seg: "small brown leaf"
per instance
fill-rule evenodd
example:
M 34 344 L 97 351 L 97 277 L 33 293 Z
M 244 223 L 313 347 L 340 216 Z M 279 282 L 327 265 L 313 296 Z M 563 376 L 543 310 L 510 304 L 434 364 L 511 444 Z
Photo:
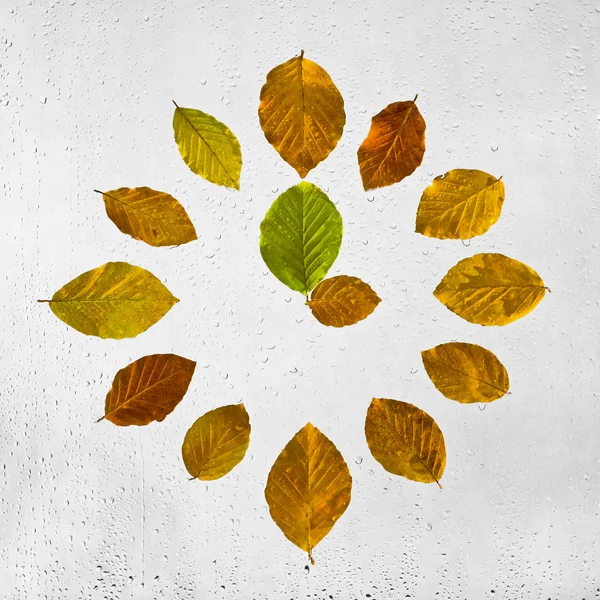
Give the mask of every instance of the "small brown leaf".
M 170 246 L 184 244 L 197 239 L 196 231 L 183 206 L 173 197 L 167 193 L 156 191 L 148 187 L 132 188 L 125 187 L 106 192 L 96 192 L 102 194 L 107 214 L 120 231 L 138 240 L 142 240 L 152 246 Z
M 311 298 L 307 303 L 310 307 L 315 318 L 324 325 L 336 327 L 341 327 L 354 324 L 364 319 L 372 313 L 381 300 L 369 285 L 357 278 L 343 275 L 324 280 L 313 290 Z
M 370 130 L 358 151 L 358 161 L 364 189 L 368 190 L 391 185 L 400 181 L 414 172 L 417 167 L 421 164 L 425 150 L 425 122 L 415 103 L 415 101 L 396 102 L 389 105 L 379 113 L 373 117 Z
M 421 352 L 423 362 L 426 372 L 437 389 L 448 398 L 463 403 L 490 402 L 500 398 L 508 392 L 509 386 L 509 380 L 507 371 L 494 354 L 488 350 L 478 345 L 460 342 L 453 342 L 439 345 L 431 349 Z
M 352 480 L 347 466 L 341 454 L 330 440 L 309 422 L 287 444 L 274 463 L 268 477 L 265 493 L 271 516 L 287 538 L 301 549 L 307 552 L 312 562 L 312 549 L 327 535 L 349 504 L 351 495 Z
M 118 372 L 113 381 L 112 387 L 106 396 L 105 407 L 105 415 L 99 420 L 106 419 L 119 426 L 146 425 L 153 421 L 163 421 L 174 409 L 183 398 L 191 381 L 196 365 L 194 361 L 172 354 L 156 354 L 140 358 Z
M 249 446 L 251 429 L 248 414 L 243 404 L 236 404 L 219 407 L 206 413 L 196 420 L 186 434 L 182 448 L 182 456 L 186 469 L 194 479 L 207 480 L 214 480 L 222 477 L 231 471 L 244 457 Z
M 365 425 L 365 433 L 368 445 L 373 456 L 387 471 L 407 478 L 411 480 L 428 483 L 436 482 L 441 487 L 440 481 L 446 465 L 446 454 L 443 434 L 431 416 L 415 406 L 405 402 L 387 399 L 374 398 L 368 410 Z

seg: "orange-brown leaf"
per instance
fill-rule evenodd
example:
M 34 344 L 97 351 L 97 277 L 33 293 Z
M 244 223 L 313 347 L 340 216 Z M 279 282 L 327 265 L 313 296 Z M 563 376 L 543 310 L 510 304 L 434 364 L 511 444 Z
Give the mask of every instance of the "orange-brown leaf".
M 421 352 L 423 362 L 426 372 L 437 389 L 448 398 L 462 403 L 491 402 L 500 398 L 508 392 L 509 384 L 509 378 L 506 369 L 495 355 L 490 351 L 478 345 L 461 342 L 449 342 Z
M 113 381 L 112 387 L 107 395 L 105 403 L 105 415 L 101 419 L 106 419 L 119 426 L 146 425 L 153 421 L 163 421 L 174 409 L 183 398 L 190 384 L 196 365 L 194 361 L 172 354 L 156 354 L 140 358 L 118 372 Z
M 352 481 L 349 470 L 341 454 L 332 442 L 309 422 L 287 444 L 274 463 L 268 477 L 265 493 L 271 516 L 287 538 L 301 549 L 307 551 L 312 561 L 312 549 L 327 535 L 349 504 L 351 496 Z
M 431 416 L 417 407 L 409 403 L 388 399 L 374 398 L 368 410 L 365 425 L 365 433 L 370 450 L 374 458 L 388 471 L 412 480 L 426 483 L 439 482 L 443 474 L 446 463 L 446 454 L 443 434 Z
M 324 280 L 314 289 L 308 302 L 313 314 L 318 321 L 327 326 L 340 327 L 351 325 L 363 320 L 373 312 L 381 300 L 369 285 L 356 277 L 342 275 Z
M 371 128 L 366 138 L 358 150 L 358 161 L 364 189 L 368 190 L 391 185 L 400 181 L 414 172 L 417 167 L 421 164 L 425 150 L 425 122 L 414 101 L 394 102 L 372 118 Z
M 184 207 L 172 196 L 164 192 L 156 191 L 148 187 L 130 188 L 125 187 L 105 192 L 101 192 L 108 217 L 124 233 L 147 243 L 152 246 L 168 246 L 184 244 L 197 239 L 196 231 Z
M 270 70 L 260 95 L 259 117 L 261 126 L 266 138 L 286 162 L 292 166 L 302 178 L 328 156 L 335 147 L 341 137 L 346 119 L 343 98 L 327 72 L 316 63 L 305 58 L 302 54 Z

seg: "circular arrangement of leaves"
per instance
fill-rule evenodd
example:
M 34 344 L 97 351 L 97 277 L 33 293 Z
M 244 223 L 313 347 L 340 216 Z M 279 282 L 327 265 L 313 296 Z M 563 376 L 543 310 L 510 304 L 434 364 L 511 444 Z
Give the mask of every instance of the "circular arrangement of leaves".
M 333 202 L 315 185 L 303 181 L 278 196 L 260 225 L 260 253 L 276 279 L 303 295 L 314 317 L 325 326 L 342 327 L 357 324 L 373 312 L 381 300 L 369 284 L 354 276 L 325 277 L 340 252 L 344 220 Z M 271 516 L 287 538 L 312 557 L 313 548 L 326 536 L 350 503 L 352 480 L 347 464 L 333 442 L 309 422 L 283 448 L 268 474 L 265 495 Z M 346 119 L 343 97 L 327 72 L 302 54 L 270 70 L 260 94 L 258 116 L 266 139 L 302 179 L 334 150 L 342 135 Z M 118 339 L 135 337 L 156 323 L 179 301 L 151 272 L 125 262 L 111 262 L 79 275 L 46 300 L 55 316 L 86 335 Z M 432 293 L 450 310 L 468 322 L 485 326 L 504 326 L 530 313 L 542 299 L 547 288 L 536 272 L 523 263 L 498 253 L 479 253 L 455 264 Z M 440 484 L 446 464 L 444 435 L 432 417 L 418 407 L 400 400 L 374 398 L 366 414 L 365 435 L 372 456 L 388 471 L 414 481 Z M 465 240 L 483 234 L 499 219 L 505 195 L 503 180 L 478 170 L 456 169 L 435 178 L 421 195 L 416 218 L 416 232 L 432 238 Z M 106 397 L 104 419 L 120 427 L 164 420 L 185 396 L 197 363 L 172 353 L 141 357 L 118 372 Z M 372 118 L 370 131 L 358 150 L 358 166 L 365 191 L 393 184 L 412 174 L 422 161 L 425 150 L 425 122 L 415 100 L 393 102 Z M 449 342 L 421 352 L 425 371 L 443 396 L 461 403 L 492 402 L 508 392 L 509 378 L 506 369 L 492 352 L 472 343 Z M 183 206 L 170 194 L 142 187 L 101 192 L 107 215 L 122 232 L 153 246 L 173 246 L 197 240 L 196 231 Z M 183 462 L 192 479 L 211 480 L 223 477 L 243 459 L 250 442 L 250 419 L 243 404 L 218 407 L 199 417 L 187 431 L 182 447 Z M 207 113 L 175 104 L 173 123 L 175 140 L 185 164 L 195 173 L 214 184 L 239 190 L 242 165 L 240 144 L 228 127 Z

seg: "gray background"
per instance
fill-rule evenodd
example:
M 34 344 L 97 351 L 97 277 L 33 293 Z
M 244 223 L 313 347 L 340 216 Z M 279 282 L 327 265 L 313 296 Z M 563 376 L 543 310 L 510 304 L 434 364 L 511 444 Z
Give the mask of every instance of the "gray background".
M 590 599 L 600 597 L 599 375 L 600 267 L 598 197 L 600 113 L 599 57 L 600 5 L 588 2 L 500 1 L 414 2 L 241 2 L 12 1 L 0 6 L 0 257 L 0 404 L 0 597 L 4 598 L 461 599 Z M 346 100 L 347 123 L 340 146 L 307 178 L 327 191 L 342 213 L 346 229 L 341 253 L 330 274 L 354 274 L 370 282 L 384 300 L 367 322 L 340 330 L 324 328 L 311 317 L 301 298 L 270 275 L 258 252 L 259 223 L 274 197 L 299 180 L 264 139 L 257 117 L 259 91 L 269 70 L 303 50 L 329 72 Z M 314 553 L 318 564 L 306 571 L 307 558 L 272 523 L 263 495 L 268 470 L 283 446 L 309 419 L 334 441 L 350 466 L 355 485 L 349 509 Z M 37 304 L 75 276 L 111 260 L 125 260 L 153 271 L 182 300 L 161 322 L 136 339 L 116 341 L 83 336 L 56 319 L 46 305 Z M 538 271 L 552 291 L 530 316 L 504 328 L 482 328 L 463 321 L 444 308 L 431 293 L 448 268 L 460 259 L 482 251 L 498 251 L 523 261 Z M 373 396 L 404 399 L 430 412 L 445 433 L 448 458 L 443 490 L 392 476 L 371 458 L 363 434 L 365 412 Z M 501 220 L 485 235 L 468 243 L 427 239 L 413 232 L 420 194 L 434 176 L 458 168 L 480 168 L 504 179 L 507 195 Z M 199 362 L 188 396 L 167 420 L 139 429 L 96 423 L 115 372 L 144 354 L 173 351 Z M 368 131 L 371 116 L 393 101 L 414 98 L 427 122 L 427 150 L 422 167 L 399 185 L 368 193 L 362 191 L 355 152 Z M 483 408 L 450 402 L 435 390 L 421 364 L 419 351 L 450 340 L 474 341 L 495 352 L 509 370 L 513 394 Z M 143 185 L 170 192 L 184 204 L 198 229 L 199 242 L 172 249 L 155 249 L 121 234 L 105 215 L 101 198 L 91 190 Z M 188 480 L 179 453 L 185 431 L 206 409 L 244 400 L 252 420 L 252 442 L 246 458 L 227 478 L 207 484 Z M 172 101 L 211 113 L 229 125 L 241 142 L 244 159 L 241 193 L 218 188 L 191 173 L 180 158 L 171 133 Z

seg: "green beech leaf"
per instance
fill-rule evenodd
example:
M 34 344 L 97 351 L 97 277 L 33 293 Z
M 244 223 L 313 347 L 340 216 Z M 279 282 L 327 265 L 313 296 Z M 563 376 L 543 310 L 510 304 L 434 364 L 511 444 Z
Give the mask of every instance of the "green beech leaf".
M 134 337 L 146 330 L 162 318 L 178 300 L 152 273 L 140 267 L 131 265 L 125 262 L 111 262 L 78 276 L 55 293 L 51 300 L 40 300 L 49 303 L 51 309 L 58 318 L 75 329 L 85 334 L 106 338 L 120 339 Z
M 340 213 L 324 192 L 310 182 L 302 182 L 290 188 L 278 197 L 267 212 L 261 226 L 260 251 L 265 262 L 273 274 L 288 287 L 306 295 L 323 279 L 335 260 L 340 250 L 343 232 L 343 225 Z
M 175 140 L 184 161 L 192 171 L 214 184 L 238 190 L 242 164 L 241 147 L 236 137 L 227 126 L 210 115 L 199 110 L 188 108 L 182 108 L 176 105 L 173 122 Z

